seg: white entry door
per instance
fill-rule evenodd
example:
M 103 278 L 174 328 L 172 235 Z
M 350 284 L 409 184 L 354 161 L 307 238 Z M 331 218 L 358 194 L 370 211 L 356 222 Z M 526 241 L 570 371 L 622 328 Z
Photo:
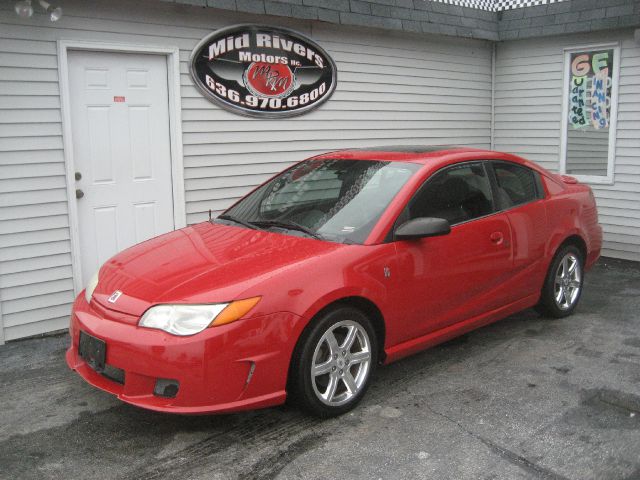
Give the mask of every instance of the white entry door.
M 167 65 L 165 56 L 156 55 L 75 51 L 69 51 L 69 80 L 74 166 L 76 173 L 76 191 L 70 194 L 76 196 L 80 239 L 80 257 L 84 284 L 102 263 L 116 253 L 130 246 L 174 229 L 172 175 L 170 148 Z

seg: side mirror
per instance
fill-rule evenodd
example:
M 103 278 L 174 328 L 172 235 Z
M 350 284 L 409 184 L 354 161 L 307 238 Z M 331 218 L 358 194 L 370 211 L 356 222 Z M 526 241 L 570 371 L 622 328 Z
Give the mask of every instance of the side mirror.
M 407 240 L 428 237 L 439 236 L 448 234 L 451 230 L 449 222 L 443 218 L 419 217 L 408 221 L 399 226 L 394 233 L 394 238 L 400 240 Z

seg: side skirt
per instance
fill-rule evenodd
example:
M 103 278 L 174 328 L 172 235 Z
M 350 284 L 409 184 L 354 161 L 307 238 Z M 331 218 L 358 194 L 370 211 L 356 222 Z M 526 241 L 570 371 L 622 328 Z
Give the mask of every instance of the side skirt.
M 508 305 L 481 315 L 465 320 L 420 337 L 415 338 L 390 347 L 385 350 L 386 356 L 384 364 L 388 364 L 400 359 L 459 336 L 481 327 L 502 319 L 512 314 L 534 306 L 539 300 L 539 295 L 531 295 Z

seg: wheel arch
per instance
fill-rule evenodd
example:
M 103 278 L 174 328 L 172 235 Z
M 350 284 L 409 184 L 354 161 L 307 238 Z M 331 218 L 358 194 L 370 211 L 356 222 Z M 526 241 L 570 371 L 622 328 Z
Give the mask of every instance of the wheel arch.
M 583 257 L 583 261 L 586 261 L 588 252 L 588 245 L 581 231 L 576 226 L 562 230 L 558 229 L 551 235 L 546 248 L 547 255 L 545 267 L 545 272 L 547 271 L 552 262 L 554 257 L 561 248 L 567 245 L 575 245 L 579 250 Z
M 371 300 L 360 295 L 350 295 L 334 299 L 315 312 L 309 319 L 298 336 L 290 358 L 287 376 L 287 390 L 289 390 L 292 377 L 293 365 L 297 350 L 300 346 L 304 337 L 311 329 L 316 319 L 331 310 L 343 306 L 348 306 L 357 309 L 367 316 L 374 328 L 378 345 L 378 363 L 383 363 L 386 356 L 384 347 L 386 335 L 386 326 L 383 314 L 378 306 Z
M 371 322 L 375 331 L 379 349 L 378 356 L 378 362 L 383 363 L 385 356 L 384 349 L 386 334 L 386 326 L 383 314 L 376 304 L 371 300 L 361 296 L 349 296 L 337 300 L 328 305 L 325 308 L 333 308 L 344 305 L 357 309 L 364 313 Z M 324 308 L 320 311 L 325 311 Z
M 583 263 L 586 263 L 588 251 L 586 242 L 579 232 L 574 229 L 568 235 L 562 236 L 559 233 L 553 236 L 553 240 L 548 243 L 546 257 L 542 265 L 544 269 L 544 278 L 541 290 L 542 291 L 554 259 L 557 254 L 564 246 L 571 245 L 576 246 L 582 255 Z M 583 269 L 586 267 L 583 264 Z
M 557 303 L 560 299 L 552 299 L 555 295 L 552 283 L 556 274 L 555 270 L 559 266 L 555 262 L 565 248 L 570 247 L 577 249 L 582 259 L 582 273 L 584 270 L 588 252 L 585 240 L 579 235 L 574 233 L 566 237 L 563 241 L 559 243 L 554 251 L 547 269 L 547 273 L 540 294 L 540 298 L 535 308 L 540 314 L 557 318 L 561 318 L 571 314 L 577 306 L 582 290 L 582 285 L 580 288 L 575 299 L 572 299 L 570 304 L 564 309 Z
M 556 252 L 565 246 L 570 245 L 576 246 L 582 255 L 582 261 L 586 263 L 588 251 L 587 249 L 587 245 L 585 241 L 580 235 L 576 234 L 572 234 L 565 239 L 562 243 L 560 243 L 556 249 Z
M 358 294 L 343 296 L 332 300 L 318 310 L 312 315 L 299 336 L 299 339 L 310 329 L 315 319 L 332 309 L 342 306 L 349 306 L 358 310 L 365 314 L 374 327 L 379 347 L 379 361 L 384 361 L 384 344 L 386 336 L 386 326 L 383 314 L 378 306 L 370 299 Z

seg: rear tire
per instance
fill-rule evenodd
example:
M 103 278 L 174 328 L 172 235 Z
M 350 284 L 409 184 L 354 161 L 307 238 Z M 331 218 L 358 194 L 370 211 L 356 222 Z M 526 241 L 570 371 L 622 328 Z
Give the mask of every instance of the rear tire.
M 540 301 L 536 307 L 537 311 L 543 315 L 557 318 L 561 318 L 571 315 L 574 311 L 579 301 L 582 291 L 584 274 L 583 273 L 583 261 L 582 254 L 578 248 L 573 245 L 565 245 L 557 251 L 549 268 L 542 291 Z
M 321 315 L 302 336 L 294 352 L 291 367 L 290 390 L 295 404 L 312 414 L 321 418 L 327 418 L 343 414 L 356 406 L 365 394 L 377 364 L 378 346 L 374 328 L 369 320 L 361 311 L 351 307 L 344 306 L 333 309 Z

